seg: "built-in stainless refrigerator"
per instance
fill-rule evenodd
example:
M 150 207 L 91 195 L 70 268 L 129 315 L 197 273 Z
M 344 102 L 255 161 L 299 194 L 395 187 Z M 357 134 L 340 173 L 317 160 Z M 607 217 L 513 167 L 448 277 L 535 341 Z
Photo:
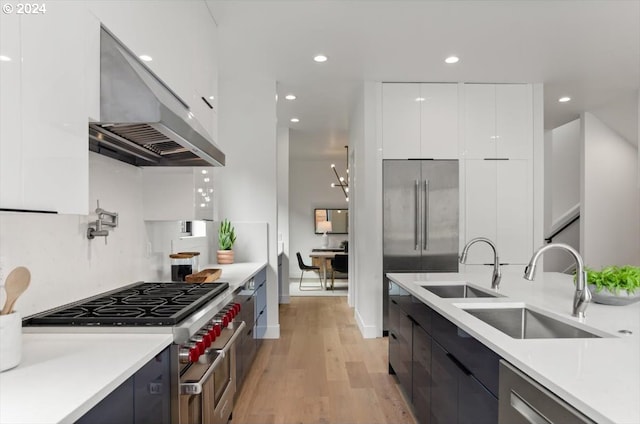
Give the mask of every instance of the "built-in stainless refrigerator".
M 386 272 L 458 272 L 459 231 L 459 165 L 457 160 L 383 160 L 383 330 L 387 335 L 388 327 L 388 295 L 393 286 L 386 277 Z

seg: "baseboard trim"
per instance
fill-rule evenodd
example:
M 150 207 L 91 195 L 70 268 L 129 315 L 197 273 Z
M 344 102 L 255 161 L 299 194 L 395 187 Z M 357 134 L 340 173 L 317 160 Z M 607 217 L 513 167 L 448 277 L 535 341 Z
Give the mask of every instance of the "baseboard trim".
M 282 304 L 289 304 L 290 302 L 290 295 L 281 295 L 279 299 L 279 303 Z
M 280 337 L 280 328 L 279 323 L 278 325 L 268 326 L 266 327 L 265 334 L 263 338 L 264 339 L 279 339 Z
M 378 336 L 378 332 L 376 326 L 366 325 L 358 311 L 356 308 L 355 312 L 355 316 L 357 324 L 360 330 L 362 335 L 364 339 L 377 338 Z

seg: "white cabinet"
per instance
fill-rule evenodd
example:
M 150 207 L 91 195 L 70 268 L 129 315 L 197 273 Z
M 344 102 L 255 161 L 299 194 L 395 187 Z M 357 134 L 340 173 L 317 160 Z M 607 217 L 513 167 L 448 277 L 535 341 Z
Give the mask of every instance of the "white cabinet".
M 145 63 L 182 101 L 186 103 L 202 126 L 215 140 L 217 135 L 216 111 L 217 93 L 217 30 L 216 25 L 204 1 L 175 2 L 158 0 L 122 2 L 90 0 L 86 4 L 104 26 L 138 56 L 147 55 L 153 59 Z M 213 106 L 213 110 L 206 104 L 203 98 Z
M 213 167 L 205 167 L 186 168 L 178 167 L 148 167 L 142 169 L 143 193 L 143 210 L 144 220 L 155 221 L 206 220 L 213 220 Z
M 20 106 L 21 74 L 20 21 L 19 15 L 0 13 L 0 53 L 2 57 L 0 61 L 0 208 L 17 208 L 23 206 L 21 177 L 22 173 L 22 146 L 21 142 L 22 122 L 22 111 Z
M 46 14 L 2 14 L 2 49 L 13 60 L 2 63 L 2 137 L 0 141 L 2 156 L 0 207 L 14 209 L 45 210 L 76 214 L 88 214 L 88 167 L 86 81 L 87 11 L 72 1 L 47 2 Z
M 529 160 L 514 159 L 510 160 L 465 160 L 465 243 L 476 237 L 486 237 L 496 243 L 501 262 L 512 264 L 527 264 L 533 250 L 533 227 L 532 216 L 533 202 L 531 174 L 531 164 Z M 467 264 L 479 264 L 492 262 L 492 252 L 486 244 L 477 244 L 470 249 Z
M 498 158 L 527 159 L 532 157 L 533 148 L 532 93 L 532 86 L 528 84 L 464 84 L 464 157 L 471 159 Z
M 446 84 L 424 83 L 420 85 L 421 124 L 420 153 L 422 158 L 449 159 L 458 159 L 458 127 L 459 123 L 458 114 L 458 84 Z
M 382 87 L 382 131 L 383 159 L 403 159 L 420 157 L 420 101 L 420 84 L 412 83 L 384 83 Z
M 383 83 L 382 105 L 383 158 L 390 159 L 424 158 L 445 159 L 454 159 L 458 157 L 458 84 L 416 83 Z

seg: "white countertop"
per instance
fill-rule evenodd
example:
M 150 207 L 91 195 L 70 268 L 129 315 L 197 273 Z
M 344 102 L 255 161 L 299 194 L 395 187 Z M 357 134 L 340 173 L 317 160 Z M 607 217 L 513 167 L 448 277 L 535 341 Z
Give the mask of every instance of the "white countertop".
M 147 334 L 143 333 L 126 334 L 114 333 L 23 333 L 22 360 L 17 367 L 0 373 L 0 424 L 72 423 L 88 411 L 173 341 L 173 335 L 164 333 Z M 230 301 L 234 290 L 252 277 L 268 263 L 255 262 L 226 265 L 211 264 L 200 268 L 221 268 L 222 272 L 219 281 L 229 283 L 230 288 L 212 301 L 218 304 Z
M 446 299 L 439 297 L 420 286 L 445 282 L 468 282 L 486 289 L 490 289 L 491 268 L 487 267 L 486 272 L 475 273 L 415 274 L 388 273 L 389 278 L 447 318 L 564 400 L 598 423 L 640 423 L 640 303 L 624 306 L 612 306 L 590 303 L 583 323 L 571 316 L 574 287 L 571 275 L 557 273 L 538 273 L 535 280 L 531 282 L 524 280 L 521 273 L 506 271 L 502 278 L 499 293 L 506 296 L 502 298 Z M 524 303 L 555 313 L 554 318 L 579 326 L 600 330 L 612 337 L 586 339 L 538 339 L 520 340 L 512 338 L 460 309 L 456 304 L 505 304 Z M 632 331 L 632 335 L 623 335 L 617 332 L 622 329 Z
M 23 347 L 22 360 L 17 367 L 0 373 L 0 424 L 73 423 L 172 342 L 172 334 L 23 334 Z

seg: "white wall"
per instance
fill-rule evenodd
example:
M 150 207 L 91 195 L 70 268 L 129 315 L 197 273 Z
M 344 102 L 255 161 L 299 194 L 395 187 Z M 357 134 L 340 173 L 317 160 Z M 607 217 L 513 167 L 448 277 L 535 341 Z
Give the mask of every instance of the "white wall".
M 353 299 L 355 308 L 355 318 L 362 334 L 365 338 L 382 337 L 382 180 L 382 143 L 380 127 L 381 123 L 379 106 L 381 102 L 382 83 L 365 82 L 362 88 L 361 94 L 353 113 L 350 131 L 350 143 L 354 151 L 351 175 L 351 184 L 350 199 L 353 217 L 353 236 L 349 247 L 355 268 L 350 280 L 354 291 Z
M 580 150 L 581 140 L 580 119 L 575 120 L 548 132 L 545 142 L 545 224 L 544 228 L 545 238 L 572 220 L 580 210 L 580 182 L 581 178 L 580 165 Z M 544 257 L 544 270 L 548 272 L 563 272 L 571 267 L 575 261 L 565 252 L 557 250 L 551 250 Z M 580 225 L 577 221 L 553 239 L 553 243 L 567 243 L 579 251 L 580 241 L 579 243 Z
M 582 117 L 582 131 L 583 142 L 581 154 L 581 172 L 584 176 L 581 187 L 582 198 L 581 213 L 581 253 L 587 265 L 594 268 L 615 264 L 620 265 L 628 264 L 640 265 L 640 189 L 637 184 L 638 162 L 637 148 L 608 127 L 592 114 L 584 113 Z
M 282 252 L 282 275 L 280 277 L 282 284 L 279 288 L 279 303 L 289 303 L 289 264 L 290 260 L 289 219 L 289 128 L 279 126 L 277 129 L 277 182 L 278 204 L 278 234 L 279 252 Z
M 315 234 L 314 221 L 314 208 L 348 208 L 349 206 L 341 189 L 330 187 L 331 183 L 338 183 L 330 166 L 332 163 L 336 165 L 336 169 L 340 175 L 346 178 L 346 156 L 342 159 L 306 159 L 298 158 L 290 160 L 289 171 L 289 206 L 290 244 L 291 260 L 289 264 L 289 271 L 292 278 L 299 278 L 301 273 L 295 256 L 296 252 L 300 252 L 305 263 L 310 264 L 311 260 L 308 255 L 312 249 L 321 247 L 323 236 Z M 328 235 L 330 247 L 338 247 L 341 241 L 349 239 L 347 234 Z
M 267 314 L 266 338 L 279 338 L 277 269 L 278 239 L 277 219 L 278 215 L 277 199 L 276 114 L 276 85 L 275 80 L 243 78 L 219 78 L 219 109 L 218 124 L 219 144 L 227 157 L 226 166 L 215 169 L 214 176 L 214 219 L 220 220 L 226 218 L 232 221 L 259 222 L 266 222 L 268 227 Z
M 89 157 L 89 169 L 90 211 L 95 210 L 98 199 L 102 208 L 119 213 L 119 226 L 110 232 L 106 245 L 103 236 L 89 241 L 86 236 L 88 223 L 95 220 L 97 216 L 30 214 L 0 213 L 0 255 L 5 273 L 17 266 L 26 266 L 32 272 L 31 286 L 17 302 L 17 309 L 25 316 L 142 280 L 148 280 L 153 276 L 151 259 L 147 256 L 147 239 L 145 227 L 143 223 L 142 184 L 140 169 L 90 152 Z

